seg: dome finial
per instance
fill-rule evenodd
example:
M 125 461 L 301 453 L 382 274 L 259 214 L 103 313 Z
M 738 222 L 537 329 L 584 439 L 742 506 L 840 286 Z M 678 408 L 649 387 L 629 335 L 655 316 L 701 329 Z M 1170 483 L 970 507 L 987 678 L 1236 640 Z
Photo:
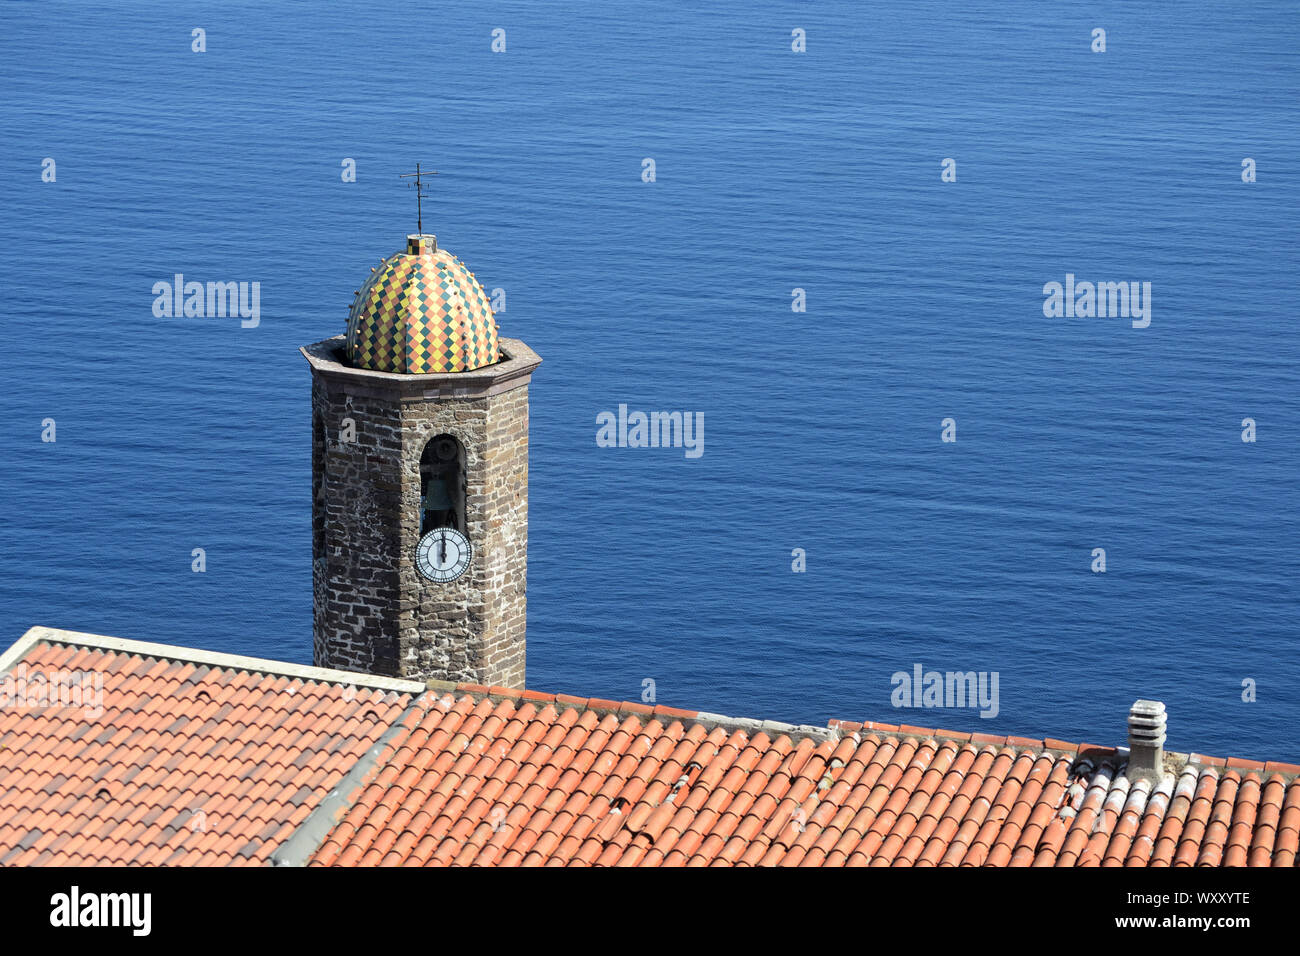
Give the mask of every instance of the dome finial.
M 438 171 L 422 171 L 421 164 L 417 161 L 415 173 L 407 174 L 400 174 L 398 178 L 412 178 L 416 181 L 407 185 L 415 188 L 417 197 L 417 233 L 423 235 L 422 218 L 422 199 L 428 195 L 427 191 L 428 185 L 422 181 L 421 176 L 438 175 Z
M 416 256 L 431 255 L 437 252 L 437 245 L 436 236 L 432 234 L 408 234 L 407 239 L 407 254 Z

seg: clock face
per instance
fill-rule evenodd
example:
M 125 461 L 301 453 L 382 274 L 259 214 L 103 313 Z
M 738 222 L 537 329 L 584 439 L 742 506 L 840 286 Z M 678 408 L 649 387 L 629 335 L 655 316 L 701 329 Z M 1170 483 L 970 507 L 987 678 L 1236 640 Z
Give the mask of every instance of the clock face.
M 468 567 L 472 556 L 472 549 L 469 541 L 460 531 L 449 527 L 433 528 L 421 538 L 416 550 L 416 568 L 423 577 L 431 581 L 442 583 L 453 581 L 460 577 Z

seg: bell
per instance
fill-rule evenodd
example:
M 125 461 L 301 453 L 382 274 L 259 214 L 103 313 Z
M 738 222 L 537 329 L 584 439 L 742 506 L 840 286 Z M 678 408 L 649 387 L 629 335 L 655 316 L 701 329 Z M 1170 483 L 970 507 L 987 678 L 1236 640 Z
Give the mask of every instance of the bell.
M 454 507 L 447 490 L 445 482 L 441 477 L 430 477 L 425 483 L 425 492 L 422 498 L 422 510 L 426 512 L 450 510 Z

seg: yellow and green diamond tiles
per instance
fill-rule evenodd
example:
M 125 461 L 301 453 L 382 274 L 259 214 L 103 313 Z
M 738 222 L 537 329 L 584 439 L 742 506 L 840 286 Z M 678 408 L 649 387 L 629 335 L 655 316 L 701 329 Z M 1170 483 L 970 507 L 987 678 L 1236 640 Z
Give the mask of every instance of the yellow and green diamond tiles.
M 347 343 L 349 359 L 356 366 L 378 371 L 414 374 L 467 371 L 495 363 L 499 358 L 496 325 L 486 294 L 462 262 L 426 237 L 409 237 L 407 250 L 388 257 L 370 276 L 359 291 L 349 317 Z

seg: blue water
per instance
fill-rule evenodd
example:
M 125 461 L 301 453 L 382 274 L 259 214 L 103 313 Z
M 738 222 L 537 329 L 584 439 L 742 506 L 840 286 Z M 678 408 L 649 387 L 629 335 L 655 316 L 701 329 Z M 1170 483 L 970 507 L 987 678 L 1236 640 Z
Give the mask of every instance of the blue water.
M 539 689 L 635 701 L 650 677 L 663 704 L 806 723 L 844 717 L 1120 744 L 1135 697 L 1165 700 L 1174 750 L 1300 760 L 1300 518 L 1300 345 L 1298 341 L 1300 22 L 1289 3 L 977 5 L 885 0 L 871 4 L 528 3 L 315 5 L 6 3 L 0 10 L 0 276 L 5 302 L 0 644 L 36 623 L 303 662 L 311 658 L 309 372 L 296 347 L 341 331 L 354 288 L 415 227 L 413 198 L 396 177 L 419 160 L 438 169 L 425 224 L 508 301 L 500 326 L 545 357 L 532 388 L 528 683 Z M 261 282 L 261 322 L 153 317 L 151 286 L 180 272 L 190 279 Z M 892 708 L 892 673 L 925 669 L 999 672 L 1000 713 Z M 1042 286 L 1070 272 L 1085 280 L 1152 282 L 1152 320 L 1044 318 Z M 706 450 L 597 448 L 595 416 L 618 407 L 703 412 Z M 1090 31 L 1107 29 L 1107 53 L 1090 52 Z M 943 418 L 957 419 L 957 443 L 939 441 Z M 807 53 L 790 52 L 792 28 L 807 30 Z M 957 159 L 957 183 L 939 181 L 944 157 Z M 207 53 L 190 52 L 192 28 L 206 29 Z M 792 549 L 807 549 L 807 573 L 791 573 Z M 1257 160 L 1258 182 L 1241 182 L 1242 158 Z M 1241 442 L 1242 418 L 1257 420 L 1258 442 Z M 506 28 L 507 52 L 490 51 L 492 28 Z M 791 312 L 793 288 L 807 290 L 807 313 Z M 1089 571 L 1095 547 L 1106 549 L 1107 573 Z M 57 182 L 41 183 L 43 158 L 56 159 Z M 356 159 L 358 182 L 341 182 L 343 159 Z M 208 570 L 191 573 L 191 549 L 202 547 Z M 641 182 L 643 158 L 655 159 L 657 182 Z M 57 442 L 41 442 L 43 419 L 56 420 Z M 1242 681 L 1256 680 L 1258 700 L 1242 702 Z

